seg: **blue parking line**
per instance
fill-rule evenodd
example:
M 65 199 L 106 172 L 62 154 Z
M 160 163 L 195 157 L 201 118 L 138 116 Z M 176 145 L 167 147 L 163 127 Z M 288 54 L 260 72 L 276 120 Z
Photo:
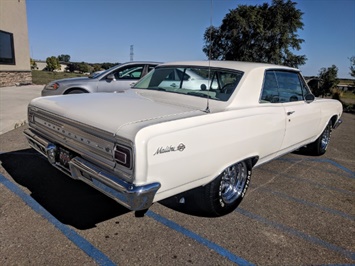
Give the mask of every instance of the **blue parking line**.
M 293 176 L 288 174 L 282 173 L 282 177 L 284 177 L 301 181 L 305 183 L 310 184 L 316 187 L 325 189 L 338 192 L 339 193 L 353 196 L 355 193 L 351 191 L 346 190 L 333 187 L 334 186 L 329 186 L 322 184 L 319 183 L 310 179 L 297 177 L 298 176 Z M 278 171 L 266 169 L 264 169 L 258 168 L 262 171 L 263 171 L 274 174 L 280 175 L 280 172 Z
M 63 234 L 72 242 L 83 251 L 90 257 L 99 265 L 106 266 L 116 265 L 104 254 L 84 238 L 82 237 L 73 230 L 59 221 L 47 211 L 31 197 L 20 189 L 19 187 L 9 180 L 5 178 L 1 173 L 0 175 L 0 183 L 2 184 L 11 191 L 19 197 L 30 207 L 37 213 L 47 220 L 52 224 Z
M 193 239 L 199 243 L 204 245 L 213 250 L 222 256 L 237 264 L 242 266 L 247 265 L 253 265 L 253 264 L 247 261 L 242 258 L 237 256 L 229 251 L 218 245 L 198 235 L 174 222 L 155 213 L 151 211 L 147 211 L 147 216 L 152 218 L 170 228 L 184 235 Z
M 317 162 L 328 163 L 349 174 L 350 176 L 348 177 L 352 178 L 355 178 L 355 172 L 349 169 L 334 161 L 330 159 L 324 158 L 304 158 L 300 159 L 294 158 L 287 158 L 281 157 L 276 160 L 285 161 L 290 161 L 288 162 L 297 161 L 306 161 Z
M 236 212 L 241 214 L 252 219 L 273 227 L 279 230 L 283 231 L 287 233 L 303 239 L 314 244 L 316 244 L 326 248 L 332 251 L 339 253 L 348 258 L 355 260 L 355 253 L 340 247 L 327 242 L 316 237 L 314 237 L 302 232 L 295 229 L 279 223 L 272 221 L 269 220 L 263 217 L 256 214 L 250 212 L 241 208 L 236 208 Z
M 321 210 L 337 216 L 340 216 L 351 221 L 353 221 L 355 220 L 355 216 L 345 213 L 341 211 L 336 210 L 311 202 L 301 199 L 296 198 L 288 195 L 284 193 L 278 191 L 274 191 L 268 188 L 265 188 L 261 187 L 256 189 L 281 197 L 290 201 L 296 202 L 304 205 L 319 209 Z

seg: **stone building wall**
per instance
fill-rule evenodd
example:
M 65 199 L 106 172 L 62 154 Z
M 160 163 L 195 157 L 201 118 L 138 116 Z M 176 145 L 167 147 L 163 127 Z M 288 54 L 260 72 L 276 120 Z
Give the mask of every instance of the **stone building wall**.
M 0 0 L 0 33 L 2 37 L 2 41 L 0 45 L 0 87 L 9 86 L 13 86 L 17 84 L 22 84 L 31 83 L 32 79 L 30 63 L 30 54 L 28 34 L 27 16 L 26 5 L 26 0 Z
M 32 76 L 31 71 L 0 71 L 0 87 L 13 86 L 20 85 L 31 84 L 32 82 Z

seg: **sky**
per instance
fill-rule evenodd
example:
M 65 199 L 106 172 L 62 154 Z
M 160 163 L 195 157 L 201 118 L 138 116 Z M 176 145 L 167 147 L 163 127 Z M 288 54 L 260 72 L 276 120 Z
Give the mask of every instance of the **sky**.
M 104 63 L 102 62 L 121 63 L 130 61 L 130 49 L 133 44 L 133 61 L 151 61 L 166 62 L 188 60 L 206 60 L 207 56 L 203 52 L 203 35 L 205 31 L 211 24 L 216 27 L 220 26 L 225 15 L 240 5 L 260 5 L 271 0 L 26 0 L 30 53 L 31 58 L 45 61 L 47 57 L 68 54 L 73 62 Z M 303 30 L 298 31 L 299 37 L 306 41 L 301 45 L 302 49 L 293 53 L 306 56 L 308 60 L 300 68 L 305 76 L 317 76 L 321 68 L 327 68 L 333 65 L 338 66 L 338 78 L 350 78 L 350 57 L 355 55 L 355 0 L 292 0 L 297 3 L 296 7 L 304 13 L 302 19 L 304 25 Z

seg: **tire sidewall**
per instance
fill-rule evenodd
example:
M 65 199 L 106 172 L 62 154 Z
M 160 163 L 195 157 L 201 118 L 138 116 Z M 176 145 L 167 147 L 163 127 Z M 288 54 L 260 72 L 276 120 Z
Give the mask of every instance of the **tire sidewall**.
M 324 130 L 318 139 L 317 139 L 316 143 L 315 152 L 316 155 L 321 155 L 325 154 L 326 151 L 329 145 L 330 140 L 331 136 L 331 122 L 329 122 Z M 329 137 L 328 142 L 325 147 L 322 147 L 322 139 L 325 134 L 329 129 Z
M 244 167 L 247 169 L 246 178 L 244 186 L 242 189 L 242 191 L 241 195 L 232 202 L 231 203 L 227 203 L 223 200 L 222 193 L 222 179 L 223 173 L 219 175 L 217 179 L 215 181 L 216 184 L 218 184 L 215 188 L 215 193 L 214 191 L 215 196 L 214 205 L 215 212 L 219 214 L 219 215 L 223 215 L 231 212 L 237 208 L 237 207 L 241 202 L 245 195 L 250 183 L 252 170 L 249 168 L 245 162 L 242 162 Z

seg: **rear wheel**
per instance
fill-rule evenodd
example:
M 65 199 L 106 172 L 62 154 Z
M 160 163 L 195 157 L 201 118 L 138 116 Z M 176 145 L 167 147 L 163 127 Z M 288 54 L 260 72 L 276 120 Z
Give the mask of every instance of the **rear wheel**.
M 204 194 L 201 199 L 202 200 L 203 208 L 210 214 L 214 216 L 221 216 L 229 213 L 236 209 L 236 208 L 240 203 L 245 195 L 247 189 L 249 185 L 251 176 L 251 166 L 250 168 L 244 160 L 226 168 L 217 178 L 210 183 L 204 187 Z

